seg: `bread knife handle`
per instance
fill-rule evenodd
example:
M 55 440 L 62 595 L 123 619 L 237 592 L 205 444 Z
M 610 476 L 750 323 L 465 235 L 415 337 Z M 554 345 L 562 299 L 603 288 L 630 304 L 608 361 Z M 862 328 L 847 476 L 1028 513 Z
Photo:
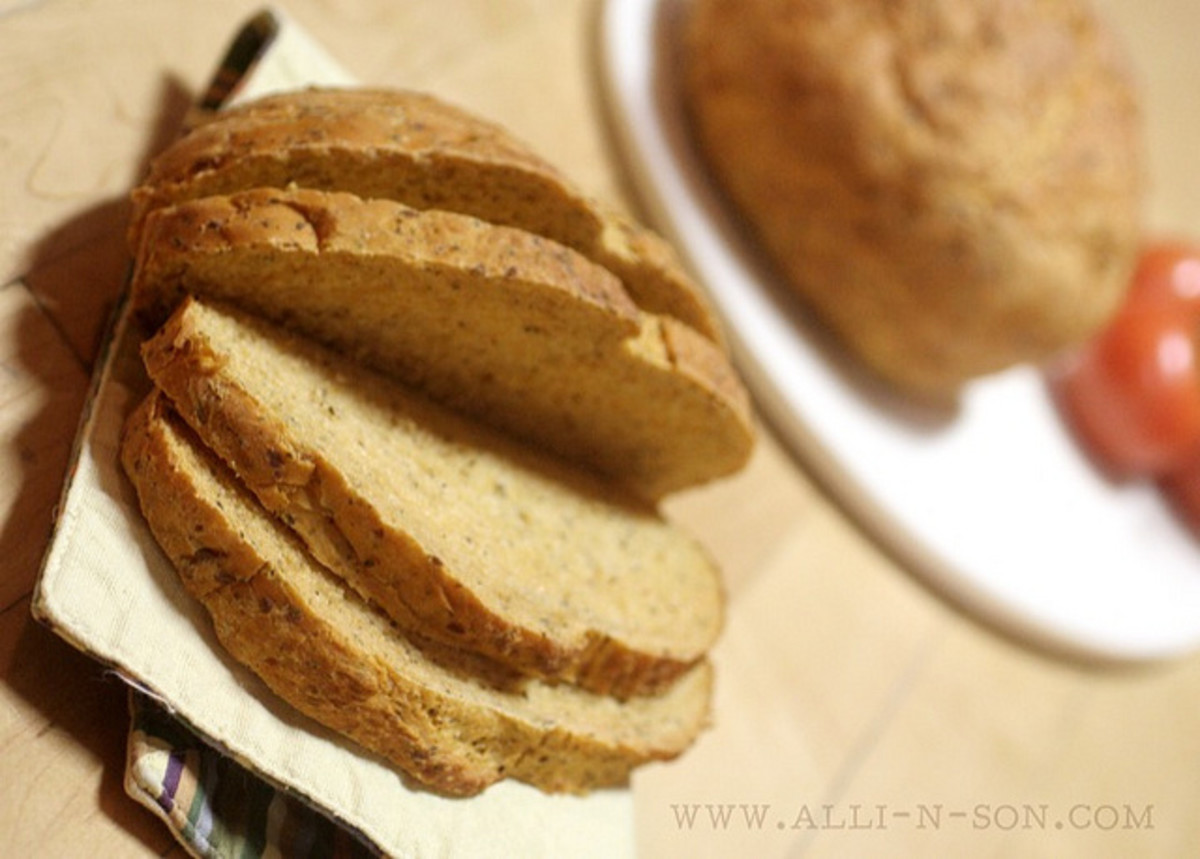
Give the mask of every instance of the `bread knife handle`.
M 270 9 L 263 9 L 248 19 L 234 36 L 203 93 L 189 111 L 184 121 L 185 130 L 201 123 L 231 100 L 269 50 L 281 32 L 282 23 L 278 15 Z

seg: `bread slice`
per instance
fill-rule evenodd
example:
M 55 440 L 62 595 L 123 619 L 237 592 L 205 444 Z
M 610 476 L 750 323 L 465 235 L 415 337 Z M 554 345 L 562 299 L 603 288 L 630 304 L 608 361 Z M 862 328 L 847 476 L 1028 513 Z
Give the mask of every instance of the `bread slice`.
M 371 89 L 313 89 L 271 96 L 224 111 L 158 155 L 144 183 L 135 190 L 131 241 L 136 252 L 147 213 L 183 199 L 225 194 L 248 188 L 297 186 L 351 192 L 363 197 L 393 199 L 420 209 L 443 209 L 526 230 L 569 246 L 615 273 L 636 302 L 647 311 L 676 318 L 716 342 L 722 342 L 720 327 L 703 296 L 683 269 L 670 246 L 658 236 L 585 196 L 562 174 L 501 127 L 423 93 Z
M 142 349 L 149 375 L 208 446 L 225 459 L 267 508 L 292 525 L 319 558 L 402 625 L 425 636 L 487 655 L 514 669 L 620 696 L 659 691 L 702 659 L 719 634 L 723 617 L 723 595 L 717 569 L 697 542 L 661 517 L 651 506 L 586 473 L 455 414 L 331 351 L 256 319 L 190 299 Z
M 745 465 L 755 441 L 748 397 L 727 358 L 709 341 L 675 320 L 639 312 L 610 273 L 566 248 L 532 234 L 441 211 L 421 212 L 394 202 L 305 189 L 258 190 L 201 199 L 158 210 L 148 218 L 133 283 L 135 306 L 155 326 L 185 293 L 194 293 L 232 302 L 300 330 L 424 391 L 435 399 L 622 482 L 653 499 L 736 472 Z
M 683 751 L 706 724 L 712 678 L 708 662 L 699 663 L 662 696 L 637 698 L 625 703 L 567 686 L 530 681 L 517 691 L 499 688 L 466 668 L 458 656 L 418 649 L 381 614 L 314 562 L 291 533 L 270 517 L 206 448 L 164 408 L 162 397 L 155 392 L 129 417 L 121 455 L 153 534 L 177 569 L 187 590 L 207 608 L 221 644 L 295 708 L 395 765 L 421 783 L 449 795 L 471 795 L 502 778 L 511 777 L 550 791 L 578 792 L 625 783 L 632 768 L 648 760 L 672 758 Z

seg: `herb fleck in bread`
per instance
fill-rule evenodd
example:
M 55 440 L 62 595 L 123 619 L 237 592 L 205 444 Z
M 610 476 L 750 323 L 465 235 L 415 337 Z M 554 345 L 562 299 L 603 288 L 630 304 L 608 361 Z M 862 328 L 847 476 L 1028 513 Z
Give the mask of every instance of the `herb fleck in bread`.
M 671 248 L 656 235 L 582 195 L 563 175 L 502 128 L 426 94 L 394 90 L 311 90 L 271 96 L 223 111 L 175 143 L 156 159 L 145 182 L 135 190 L 131 244 L 137 251 L 148 212 L 183 199 L 225 194 L 248 188 L 297 186 L 350 192 L 362 197 L 393 199 L 421 209 L 443 209 L 526 230 L 571 247 L 615 273 L 636 302 L 647 311 L 676 318 L 716 342 L 722 342 L 720 328 L 703 297 L 682 268 Z
M 707 662 L 700 662 L 661 696 L 636 698 L 624 703 L 567 686 L 530 681 L 517 693 L 498 688 L 455 666 L 457 655 L 440 662 L 410 643 L 387 619 L 314 562 L 291 533 L 270 517 L 206 448 L 168 412 L 160 395 L 154 392 L 128 420 L 121 455 L 151 529 L 190 592 L 208 609 L 221 644 L 294 707 L 388 760 L 425 785 L 451 795 L 471 795 L 502 778 L 513 777 L 549 791 L 581 792 L 625 782 L 632 767 L 648 760 L 671 758 L 682 752 L 706 724 L 712 677 Z
M 204 198 L 157 210 L 148 217 L 133 282 L 135 306 L 155 325 L 187 293 L 211 296 L 238 305 L 302 331 L 420 389 L 443 403 L 586 465 L 653 498 L 736 472 L 749 459 L 754 434 L 748 397 L 723 351 L 678 321 L 641 312 L 609 272 L 563 246 L 530 233 L 443 211 L 420 212 L 396 202 L 302 189 L 257 189 L 228 196 Z
M 320 560 L 385 609 L 397 622 L 423 635 L 487 655 L 516 669 L 619 696 L 660 691 L 704 657 L 722 627 L 723 598 L 718 572 L 698 544 L 633 495 L 453 413 L 328 350 L 253 318 L 189 299 L 142 350 L 150 377 L 207 444 L 225 459 L 268 509 L 292 525 Z

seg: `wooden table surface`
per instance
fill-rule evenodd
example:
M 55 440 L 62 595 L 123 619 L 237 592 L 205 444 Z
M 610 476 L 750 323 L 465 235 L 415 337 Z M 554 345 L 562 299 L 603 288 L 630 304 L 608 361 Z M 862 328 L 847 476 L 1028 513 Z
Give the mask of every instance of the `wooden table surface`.
M 866 539 L 767 433 L 745 474 L 671 505 L 674 516 L 703 536 L 726 571 L 731 601 L 730 623 L 717 653 L 719 684 L 714 727 L 681 762 L 644 771 L 635 782 L 639 847 L 645 856 L 1192 856 L 1200 852 L 1200 656 L 1139 669 L 1083 666 L 1042 654 L 980 626 L 932 593 Z M 126 695 L 120 683 L 30 619 L 30 597 L 104 321 L 123 280 L 125 192 L 172 131 L 237 24 L 258 8 L 251 0 L 107 0 L 0 0 L 0 557 L 0 856 L 183 856 L 163 827 L 122 793 Z M 633 209 L 635 201 L 613 147 L 596 74 L 596 0 L 293 0 L 286 9 L 361 81 L 427 89 L 505 123 L 597 196 Z M 1188 168 L 1199 123 L 1179 90 L 1200 81 L 1200 65 L 1167 68 L 1159 56 L 1187 55 L 1200 15 L 1194 3 L 1106 0 L 1142 60 L 1150 88 L 1154 190 L 1150 214 L 1157 227 L 1200 230 L 1200 204 Z

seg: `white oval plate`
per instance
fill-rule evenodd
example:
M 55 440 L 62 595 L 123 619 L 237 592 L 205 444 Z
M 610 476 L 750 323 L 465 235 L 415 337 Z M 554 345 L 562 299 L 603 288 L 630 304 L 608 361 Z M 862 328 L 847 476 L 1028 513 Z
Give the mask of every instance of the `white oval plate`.
M 684 0 L 607 0 L 601 23 L 601 63 L 613 124 L 634 180 L 651 217 L 701 279 L 730 330 L 732 350 L 762 410 L 796 454 L 859 523 L 917 574 L 962 606 L 1006 632 L 1071 655 L 1110 660 L 1152 660 L 1184 654 L 1200 646 L 1200 549 L 1147 485 L 1114 486 L 1097 473 L 1064 430 L 1037 370 L 1023 367 L 973 384 L 955 415 L 924 415 L 858 376 L 779 290 L 735 233 L 689 147 L 672 78 L 670 33 Z

